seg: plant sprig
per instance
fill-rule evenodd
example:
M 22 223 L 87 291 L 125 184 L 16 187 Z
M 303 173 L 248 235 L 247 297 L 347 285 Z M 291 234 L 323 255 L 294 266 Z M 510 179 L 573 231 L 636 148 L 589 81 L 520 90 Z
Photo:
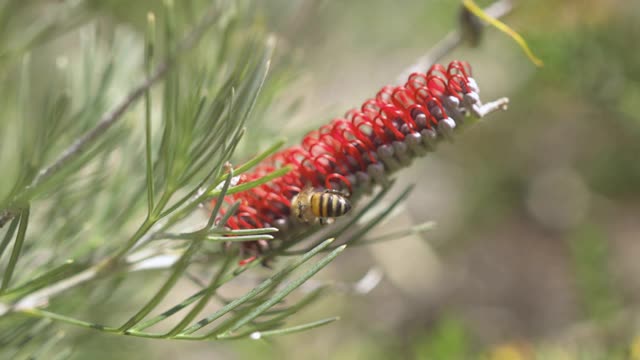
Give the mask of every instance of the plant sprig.
M 275 45 L 275 37 L 254 26 L 249 4 L 213 0 L 194 27 L 189 26 L 190 10 L 180 2 L 164 1 L 162 11 L 148 14 L 144 43 L 114 36 L 113 44 L 104 44 L 90 18 L 73 16 L 69 26 L 48 25 L 34 37 L 20 38 L 9 51 L 0 44 L 0 64 L 15 64 L 2 71 L 5 89 L 16 89 L 1 100 L 13 117 L 0 118 L 0 139 L 19 138 L 16 155 L 5 168 L 8 175 L 0 178 L 0 225 L 4 225 L 0 239 L 0 334 L 0 345 L 29 342 L 25 339 L 48 339 L 33 347 L 22 347 L 10 354 L 45 354 L 65 339 L 56 323 L 116 334 L 158 339 L 203 340 L 256 339 L 305 331 L 337 321 L 337 316 L 289 327 L 285 322 L 327 291 L 320 287 L 293 304 L 284 300 L 331 262 L 348 246 L 367 244 L 363 237 L 370 229 L 384 221 L 409 194 L 410 186 L 363 224 L 364 215 L 381 205 L 388 188 L 378 193 L 353 216 L 325 233 L 311 227 L 282 238 L 275 228 L 228 230 L 224 225 L 240 204 L 225 204 L 225 196 L 255 188 L 290 171 L 287 166 L 252 181 L 236 184 L 234 178 L 248 171 L 282 147 L 286 141 L 277 139 L 263 152 L 235 168 L 231 162 L 250 154 L 243 153 L 243 136 L 252 129 L 249 120 L 260 95 L 271 100 L 283 86 L 267 82 Z M 119 287 L 131 284 L 131 273 L 146 271 L 161 283 L 158 287 L 144 286 L 145 301 L 120 323 L 105 324 L 92 318 L 103 309 L 103 299 L 77 305 L 76 292 L 117 294 Z M 221 298 L 219 290 L 246 272 L 261 265 L 258 260 L 239 266 L 237 247 L 256 240 L 271 240 L 276 246 L 264 254 L 265 261 L 288 257 L 270 276 L 235 299 Z M 42 95 L 35 87 L 33 59 L 52 57 L 34 45 L 48 42 L 67 31 L 79 31 L 81 55 L 58 58 L 52 66 L 51 90 Z M 178 283 L 203 264 L 207 264 L 202 288 L 154 316 Z M 213 199 L 215 204 L 195 230 L 185 230 L 196 212 Z M 218 309 L 205 314 L 208 305 L 219 300 Z M 130 48 L 141 48 L 142 59 L 131 54 Z M 414 233 L 421 229 L 408 229 L 391 237 Z M 19 36 L 0 32 L 0 37 Z M 44 31 L 55 29 L 49 36 Z
M 0 319 L 17 314 L 112 333 L 151 338 L 196 339 L 212 338 L 212 334 L 194 334 L 193 321 L 214 298 L 218 289 L 258 263 L 232 266 L 238 255 L 234 252 L 220 253 L 220 261 L 205 288 L 158 317 L 148 317 L 195 263 L 203 249 L 225 243 L 272 239 L 275 228 L 231 231 L 225 228 L 226 221 L 238 204 L 230 205 L 223 217 L 218 216 L 226 195 L 250 189 L 286 173 L 288 168 L 277 170 L 263 178 L 238 185 L 232 185 L 233 178 L 249 170 L 284 144 L 281 140 L 251 160 L 235 168 L 228 165 L 246 130 L 244 126 L 265 84 L 275 43 L 271 36 L 257 32 L 241 41 L 242 49 L 218 57 L 229 64 L 224 74 L 210 67 L 196 69 L 190 58 L 181 58 L 182 53 L 194 46 L 208 26 L 222 26 L 223 30 L 218 36 L 237 36 L 224 28 L 239 22 L 228 20 L 239 15 L 238 8 L 227 8 L 215 1 L 199 25 L 180 42 L 174 44 L 181 26 L 174 3 L 165 3 L 164 31 L 156 31 L 157 17 L 149 14 L 143 66 L 146 79 L 100 119 L 48 166 L 44 162 L 51 154 L 26 154 L 40 160 L 17 184 L 1 205 L 14 215 L 0 243 L 0 255 L 13 245 L 0 288 Z M 65 306 L 55 306 L 45 309 L 47 305 L 82 285 L 97 289 L 115 284 L 114 280 L 132 272 L 169 267 L 169 273 L 163 283 L 129 319 L 116 326 L 87 321 L 65 313 Z M 33 276 L 13 280 L 23 262 L 25 266 L 34 260 L 21 251 L 28 240 L 27 229 L 30 219 L 54 221 L 73 213 L 68 222 L 53 226 L 45 238 L 54 241 L 89 233 L 77 227 L 77 221 L 96 221 L 99 225 L 111 222 L 126 200 L 132 204 L 126 209 L 127 221 L 147 212 L 134 229 L 102 228 L 96 232 L 126 237 L 111 239 L 100 257 L 96 258 L 101 242 L 91 243 L 60 241 L 55 251 L 68 252 L 70 260 L 57 264 L 54 257 Z M 223 317 L 230 311 L 236 321 L 231 328 L 235 331 L 246 325 L 273 332 L 279 324 L 260 320 L 263 316 L 271 316 L 270 309 L 335 258 L 344 248 L 336 249 L 281 290 L 276 291 L 281 283 L 331 242 L 325 242 L 275 274 L 269 282 L 249 291 L 243 302 L 216 313 Z M 85 96 L 87 100 L 76 112 L 65 110 L 78 107 L 57 100 L 48 111 L 53 118 L 42 129 L 41 139 L 55 139 L 55 127 L 83 117 L 89 123 L 92 107 L 104 107 L 108 90 L 116 79 L 117 63 L 109 62 L 102 74 L 95 97 Z M 144 130 L 143 166 L 133 167 L 134 159 L 125 158 L 123 171 L 113 171 L 112 156 L 119 153 L 116 146 L 122 143 L 124 151 L 131 151 L 132 136 L 113 126 L 135 113 L 132 105 L 140 99 L 145 103 L 141 117 Z M 174 234 L 167 232 L 191 215 L 204 202 L 216 197 L 216 204 L 204 226 L 196 231 Z M 198 302 L 187 314 L 181 314 L 177 324 L 167 332 L 148 332 L 147 328 L 160 324 L 186 306 Z M 140 181 L 142 191 L 125 191 L 123 200 L 105 197 L 98 190 L 100 186 L 105 192 L 120 189 L 125 178 L 128 182 Z M 57 200 L 57 205 L 34 215 L 29 213 L 30 205 L 47 196 Z M 103 207 L 77 207 L 88 196 L 102 201 Z M 163 88 L 162 101 L 158 101 L 151 87 L 160 82 Z M 60 180 L 78 178 L 77 184 L 59 187 Z M 158 41 L 167 44 L 168 53 L 163 56 L 158 51 Z M 158 119 L 153 109 L 156 102 L 162 105 L 162 118 Z M 29 98 L 31 89 L 24 87 L 22 98 Z M 154 67 L 155 58 L 164 58 L 164 62 Z M 48 146 L 40 146 L 40 151 L 52 152 Z M 88 70 L 84 75 L 92 78 L 96 74 Z M 225 23 L 214 23 L 213 19 L 226 19 Z M 232 51 L 228 42 L 223 51 Z M 84 79 L 84 83 L 91 84 L 94 80 Z M 93 261 L 86 261 L 86 256 L 94 257 Z

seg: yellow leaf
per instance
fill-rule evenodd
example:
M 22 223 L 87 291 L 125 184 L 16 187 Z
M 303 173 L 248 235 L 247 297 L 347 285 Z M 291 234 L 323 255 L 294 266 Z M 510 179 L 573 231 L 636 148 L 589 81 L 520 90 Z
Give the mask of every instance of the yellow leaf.
M 516 41 L 523 50 L 527 56 L 536 66 L 541 67 L 543 66 L 543 61 L 534 55 L 524 39 L 518 33 L 502 22 L 488 15 L 478 6 L 477 6 L 473 0 L 463 0 L 464 6 L 472 13 L 492 26 L 505 33 Z

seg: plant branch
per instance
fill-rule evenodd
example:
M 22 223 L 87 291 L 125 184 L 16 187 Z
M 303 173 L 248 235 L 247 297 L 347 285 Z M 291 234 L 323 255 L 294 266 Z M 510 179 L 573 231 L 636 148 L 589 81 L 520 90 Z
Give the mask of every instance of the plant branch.
M 46 306 L 50 298 L 71 288 L 73 288 L 86 282 L 96 278 L 99 273 L 98 266 L 94 266 L 79 273 L 59 282 L 53 284 L 47 287 L 33 293 L 21 299 L 12 306 L 8 306 L 0 304 L 0 316 L 9 311 L 19 311 Z
M 220 13 L 215 5 L 212 5 L 200 22 L 178 45 L 167 59 L 148 75 L 147 79 L 136 87 L 116 106 L 104 115 L 95 127 L 84 134 L 63 152 L 53 163 L 40 171 L 25 191 L 32 189 L 41 184 L 62 169 L 65 165 L 85 152 L 90 145 L 99 138 L 138 100 L 147 92 L 150 87 L 164 76 L 180 55 L 194 46 L 210 24 L 215 20 Z M 150 268 L 139 265 L 143 262 L 132 260 L 139 254 L 133 253 L 123 262 L 113 262 L 108 258 L 96 263 L 84 270 L 66 279 L 59 281 L 30 294 L 10 304 L 0 302 L 0 317 L 12 312 L 34 313 L 38 312 L 37 308 L 46 306 L 50 299 L 68 290 L 100 277 L 120 271 L 136 271 Z M 409 74 L 416 71 L 423 71 L 462 44 L 465 39 L 459 29 L 449 33 L 432 48 L 409 67 L 398 78 L 404 82 Z M 144 244 L 165 233 L 168 226 L 174 223 L 184 215 L 185 210 L 179 212 L 170 219 L 161 219 L 144 231 L 134 248 L 139 248 L 140 244 Z M 178 253 L 169 254 L 161 252 L 144 260 L 146 262 L 157 258 L 159 262 L 152 267 L 156 269 L 171 268 L 182 254 Z M 484 10 L 490 15 L 496 18 L 503 17 L 512 10 L 511 0 L 499 0 Z M 20 213 L 6 208 L 0 212 L 0 226 L 10 221 Z M 314 327 L 334 320 L 333 318 L 318 322 L 282 330 L 282 333 L 295 332 L 301 328 Z M 260 185 L 255 183 L 232 187 L 228 193 L 245 190 L 243 186 L 251 187 Z M 219 195 L 220 189 L 208 189 L 207 197 Z M 285 168 L 268 175 L 275 177 L 282 175 L 290 169 Z M 262 331 L 261 336 L 277 335 L 279 331 Z M 181 334 L 188 335 L 198 329 L 192 327 L 182 331 Z M 251 318 L 237 323 L 234 327 L 238 328 Z M 203 198 L 203 194 L 195 194 L 194 201 Z M 345 246 L 330 249 L 339 253 Z M 266 310 L 272 303 L 267 303 L 261 311 Z M 239 168 L 237 173 L 241 173 L 245 168 Z M 247 270 L 252 264 L 239 270 Z M 268 177 L 263 181 L 268 181 L 272 177 Z M 164 258 L 171 256 L 170 261 Z M 222 176 L 219 181 L 226 180 Z M 140 253 L 149 251 L 144 249 Z M 330 242 L 323 243 L 328 246 Z M 282 145 L 278 143 L 276 148 Z M 229 331 L 224 335 L 230 335 Z
M 102 275 L 106 275 L 103 270 L 105 265 L 109 259 L 100 262 L 66 279 L 54 283 L 38 291 L 32 293 L 20 299 L 15 303 L 11 305 L 0 303 L 0 317 L 10 312 L 18 312 L 33 309 L 47 305 L 50 299 L 61 293 L 98 278 Z M 157 258 L 162 258 L 162 263 L 155 267 L 161 269 L 169 268 L 174 265 L 181 255 L 180 253 L 172 254 L 173 258 L 170 262 L 163 258 L 169 255 L 160 253 L 155 256 L 143 258 L 140 256 L 148 252 L 143 250 L 138 254 L 131 254 L 130 259 L 133 259 L 122 263 L 117 263 L 110 268 L 111 272 L 124 271 L 136 271 L 148 269 L 149 267 L 139 266 L 143 262 L 150 262 Z M 134 259 L 142 259 L 138 261 Z

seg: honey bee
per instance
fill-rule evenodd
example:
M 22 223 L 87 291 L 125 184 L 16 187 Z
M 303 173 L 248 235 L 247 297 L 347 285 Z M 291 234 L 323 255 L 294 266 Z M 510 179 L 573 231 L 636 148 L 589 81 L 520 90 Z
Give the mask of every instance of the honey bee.
M 330 189 L 326 189 L 322 191 L 316 191 L 312 186 L 307 186 L 298 194 L 292 199 L 291 206 L 292 213 L 300 222 L 307 223 L 311 223 L 317 220 L 321 224 L 329 224 L 334 218 L 342 216 L 349 212 L 351 205 L 348 196 L 337 190 Z

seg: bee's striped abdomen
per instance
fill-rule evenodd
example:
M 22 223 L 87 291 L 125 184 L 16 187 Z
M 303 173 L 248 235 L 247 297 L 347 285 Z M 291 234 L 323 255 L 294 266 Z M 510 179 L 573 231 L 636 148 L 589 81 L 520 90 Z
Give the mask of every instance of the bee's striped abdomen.
M 321 217 L 322 209 L 321 202 L 321 198 L 323 193 L 312 193 L 310 197 L 311 212 L 312 212 L 314 216 Z
M 342 216 L 346 214 L 350 210 L 351 206 L 350 202 L 344 196 L 331 192 L 326 192 L 322 192 L 311 194 L 311 209 L 314 215 L 321 218 L 330 218 Z

